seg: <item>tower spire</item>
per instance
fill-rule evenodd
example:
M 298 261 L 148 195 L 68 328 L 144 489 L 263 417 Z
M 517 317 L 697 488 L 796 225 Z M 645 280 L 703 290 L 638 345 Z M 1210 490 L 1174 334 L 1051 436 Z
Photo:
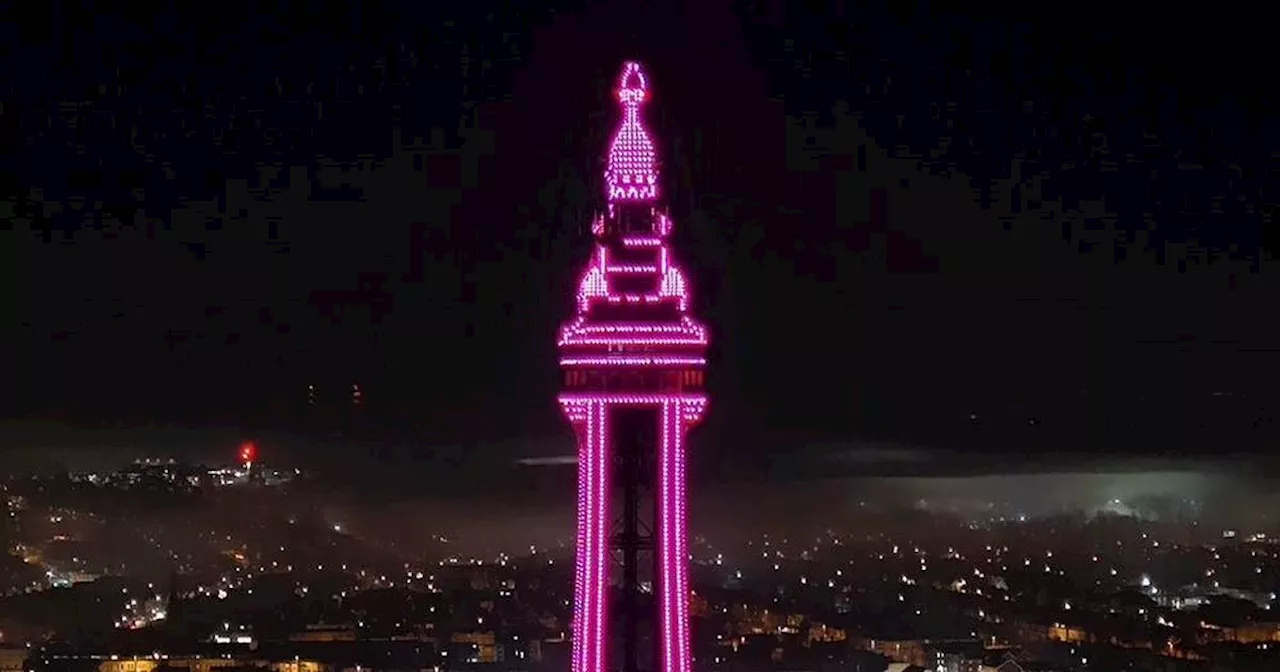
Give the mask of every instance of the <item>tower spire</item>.
M 641 114 L 641 109 L 649 95 L 647 78 L 640 64 L 629 60 L 623 66 L 618 79 L 616 94 L 622 113 L 608 152 L 605 174 L 609 203 L 621 201 L 654 201 L 657 197 L 658 167 L 653 144 Z

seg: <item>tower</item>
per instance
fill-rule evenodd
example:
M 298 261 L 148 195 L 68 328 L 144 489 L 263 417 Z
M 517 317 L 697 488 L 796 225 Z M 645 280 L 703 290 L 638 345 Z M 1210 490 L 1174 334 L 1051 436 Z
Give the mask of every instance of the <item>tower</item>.
M 563 383 L 560 402 L 577 435 L 578 457 L 577 533 L 572 672 L 691 672 L 685 454 L 687 432 L 702 416 L 708 400 L 703 385 L 708 332 L 690 313 L 686 279 L 670 253 L 669 238 L 673 225 L 661 203 L 657 155 L 641 113 L 649 94 L 647 78 L 638 62 L 624 63 L 615 91 L 622 113 L 608 153 L 605 174 L 608 207 L 593 221 L 594 249 L 577 289 L 576 314 L 560 329 L 558 342 Z

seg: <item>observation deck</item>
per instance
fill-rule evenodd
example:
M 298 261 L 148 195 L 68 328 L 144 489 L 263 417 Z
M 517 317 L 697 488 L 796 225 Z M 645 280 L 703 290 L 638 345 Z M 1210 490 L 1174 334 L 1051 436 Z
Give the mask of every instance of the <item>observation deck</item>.
M 598 239 L 591 260 L 579 283 L 576 316 L 561 329 L 558 344 L 565 392 L 663 393 L 686 394 L 703 392 L 708 330 L 689 314 L 689 292 L 685 276 L 674 260 L 666 239 L 672 227 L 668 215 L 648 203 L 626 203 L 613 206 L 592 225 Z

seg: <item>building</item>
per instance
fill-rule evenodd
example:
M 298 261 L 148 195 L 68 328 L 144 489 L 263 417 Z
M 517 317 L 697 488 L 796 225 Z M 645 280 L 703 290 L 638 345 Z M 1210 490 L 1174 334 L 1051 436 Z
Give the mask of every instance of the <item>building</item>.
M 578 285 L 576 314 L 560 330 L 558 343 L 563 382 L 560 404 L 578 436 L 579 493 L 572 672 L 637 671 L 688 672 L 692 669 L 687 538 L 685 460 L 686 432 L 701 419 L 707 401 L 703 384 L 708 331 L 689 314 L 688 284 L 669 247 L 672 221 L 661 204 L 657 155 L 640 111 L 650 95 L 646 74 L 637 62 L 624 63 L 616 92 L 621 114 L 609 151 L 605 173 L 607 209 L 593 221 L 594 250 Z M 621 560 L 617 609 L 609 605 L 613 553 Z M 616 487 L 621 492 L 622 512 L 609 511 Z M 620 613 L 617 631 L 609 629 L 611 613 Z
M 0 646 L 0 672 L 24 672 L 28 653 L 27 648 L 20 646 Z

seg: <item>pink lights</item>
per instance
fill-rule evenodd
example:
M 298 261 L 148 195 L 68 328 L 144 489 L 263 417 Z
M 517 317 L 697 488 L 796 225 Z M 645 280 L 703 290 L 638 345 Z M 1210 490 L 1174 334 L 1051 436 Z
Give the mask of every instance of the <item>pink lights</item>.
M 606 273 L 611 274 L 654 274 L 658 272 L 658 268 L 656 265 L 634 264 L 620 264 L 608 268 Z
M 624 356 L 610 356 L 608 357 L 594 357 L 580 358 L 568 357 L 560 359 L 560 364 L 565 367 L 584 366 L 590 367 L 611 366 L 638 367 L 660 367 L 703 366 L 707 363 L 704 357 L 646 357 Z
M 597 244 L 591 263 L 584 272 L 579 282 L 577 301 L 579 313 L 588 314 L 593 304 L 601 302 L 609 304 L 651 304 L 674 303 L 682 315 L 688 311 L 689 294 L 686 280 L 681 270 L 671 262 L 670 250 L 664 241 L 650 247 L 656 248 L 656 264 L 609 264 L 609 248 L 602 244 Z M 613 291 L 614 278 L 621 275 L 632 276 L 651 276 L 656 290 L 642 293 Z
M 619 82 L 617 97 L 623 109 L 622 121 L 613 138 L 609 152 L 605 174 L 610 201 L 650 201 L 656 199 L 658 175 L 656 154 L 651 140 L 640 115 L 640 107 L 648 99 L 648 88 L 646 78 L 639 64 L 634 62 L 627 62 L 624 66 Z
M 685 439 L 688 429 L 700 419 L 706 407 L 706 397 L 695 395 L 602 394 L 565 394 L 559 398 L 567 416 L 572 419 L 579 435 L 579 494 L 573 662 L 575 672 L 605 672 L 606 580 L 604 559 L 607 554 L 608 489 L 609 435 L 606 410 L 614 406 L 655 407 L 659 410 L 660 438 L 658 461 L 658 579 L 659 625 L 662 672 L 691 672 L 688 599 L 687 497 Z
M 572 672 L 602 672 L 618 666 L 607 651 L 609 614 L 607 601 L 613 516 L 610 507 L 615 452 L 634 443 L 619 443 L 611 419 L 620 408 L 651 412 L 658 435 L 655 488 L 657 516 L 654 527 L 656 593 L 660 672 L 691 672 L 685 455 L 687 432 L 704 416 L 708 402 L 702 386 L 709 340 L 708 329 L 689 314 L 690 287 L 667 242 L 674 224 L 657 203 L 658 168 L 655 147 L 640 115 L 640 107 L 650 99 L 648 80 L 638 63 L 625 63 L 616 88 L 622 115 L 607 155 L 608 209 L 591 223 L 596 245 L 578 284 L 575 315 L 561 327 L 557 340 L 567 387 L 558 400 L 576 433 L 579 453 Z
M 561 329 L 558 344 L 563 350 L 579 346 L 598 346 L 591 349 L 598 352 L 603 345 L 606 352 L 612 347 L 630 350 L 663 347 L 687 346 L 702 351 L 708 344 L 708 336 L 705 328 L 686 316 L 676 323 L 589 323 L 584 316 L 578 318 Z

